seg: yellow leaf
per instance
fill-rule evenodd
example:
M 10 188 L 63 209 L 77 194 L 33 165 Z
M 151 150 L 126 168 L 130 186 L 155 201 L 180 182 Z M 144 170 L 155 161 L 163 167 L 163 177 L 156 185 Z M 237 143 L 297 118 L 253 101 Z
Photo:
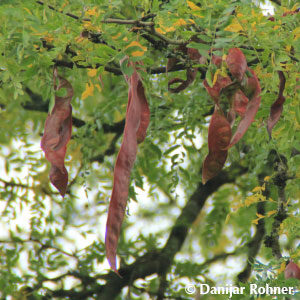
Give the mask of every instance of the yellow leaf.
M 139 57 L 144 55 L 144 51 L 135 51 L 130 54 L 135 57 Z
M 271 54 L 271 63 L 274 68 L 275 66 L 275 54 L 273 51 Z
M 259 201 L 259 198 L 255 195 L 251 195 L 253 196 L 249 196 L 245 199 L 245 203 L 246 207 L 250 206 L 250 205 Z
M 218 68 L 214 75 L 213 81 L 213 85 L 215 85 L 216 82 L 219 74 L 220 74 L 221 70 L 219 69 Z
M 67 1 L 62 5 L 61 10 L 64 9 L 68 4 L 69 6 L 69 1 Z
M 230 214 L 231 213 L 227 214 L 225 221 L 225 224 L 228 224 L 230 218 Z
M 88 74 L 89 77 L 93 77 L 96 76 L 97 72 L 97 69 L 89 69 Z
M 256 187 L 251 191 L 254 192 L 261 192 L 262 188 L 263 187 L 258 186 Z
M 238 32 L 243 30 L 242 26 L 238 23 L 233 23 L 229 25 L 223 30 L 227 31 L 232 32 Z
M 286 264 L 285 262 L 282 262 L 280 267 L 277 271 L 277 274 L 280 274 L 285 270 Z
M 94 27 L 91 22 L 92 21 L 83 21 L 83 27 L 88 30 L 93 30 L 94 28 Z
M 31 11 L 27 8 L 25 7 L 22 8 L 27 11 L 30 15 L 32 15 Z
M 194 11 L 200 11 L 201 10 L 200 7 L 199 7 L 196 5 L 191 1 L 189 1 L 187 0 L 187 3 L 190 8 Z
M 273 214 L 277 213 L 277 210 L 271 210 L 273 211 L 269 211 L 267 214 L 268 217 L 272 215 Z
M 87 82 L 86 84 L 86 88 L 84 92 L 83 91 L 81 98 L 82 96 L 82 100 L 86 99 L 88 96 L 92 96 L 94 91 L 94 86 L 90 81 L 90 86 Z
M 195 24 L 195 21 L 192 19 L 187 19 L 191 22 L 189 23 Z
M 170 27 L 164 27 L 165 31 L 168 32 L 172 32 L 176 30 L 176 28 L 172 26 Z
M 264 179 L 265 182 L 268 182 L 269 181 L 271 177 L 270 176 L 266 176 Z
M 143 51 L 147 51 L 147 47 L 142 46 L 139 42 L 135 41 L 132 41 L 130 44 L 125 47 L 125 49 L 129 48 L 130 47 L 138 47 L 142 49 Z
M 294 40 L 297 40 L 300 36 L 300 27 L 295 28 L 293 31 L 294 36 L 295 34 Z
M 85 41 L 85 38 L 81 36 L 79 36 L 75 38 L 75 40 L 77 43 L 81 43 L 84 39 Z
M 156 31 L 161 34 L 165 34 L 165 32 L 160 28 L 156 28 Z
M 101 88 L 99 84 L 97 84 L 95 85 L 99 92 L 101 92 L 102 89 Z
M 117 35 L 113 36 L 112 37 L 113 40 L 115 40 L 122 35 L 121 34 L 120 31 Z
M 258 221 L 261 220 L 259 218 L 257 219 L 252 220 L 252 222 L 250 223 L 258 225 Z
M 93 16 L 97 16 L 98 14 L 96 11 L 97 8 L 95 6 L 93 9 L 89 9 L 86 11 L 86 15 Z
M 44 40 L 49 43 L 51 43 L 54 39 L 52 35 L 50 34 L 48 34 L 48 35 L 44 37 Z
M 181 18 L 177 20 L 173 25 L 174 26 L 182 26 L 187 24 L 185 20 Z
M 256 214 L 259 219 L 261 219 L 265 217 L 265 216 L 261 214 L 257 213 Z

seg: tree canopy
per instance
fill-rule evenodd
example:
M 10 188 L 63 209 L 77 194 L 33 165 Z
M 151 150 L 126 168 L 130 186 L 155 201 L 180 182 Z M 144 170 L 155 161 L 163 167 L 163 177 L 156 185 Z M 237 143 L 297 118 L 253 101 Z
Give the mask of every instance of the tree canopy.
M 249 287 L 252 283 L 282 287 L 298 287 L 300 278 L 286 267 L 289 261 L 300 264 L 299 228 L 300 138 L 299 74 L 300 46 L 299 1 L 278 0 L 269 2 L 245 0 L 184 1 L 180 0 L 73 0 L 2 0 L 0 4 L 0 151 L 1 162 L 0 189 L 1 228 L 0 239 L 0 297 L 6 299 L 199 299 L 199 283 L 220 287 L 230 283 L 245 288 L 244 295 L 233 295 L 233 299 L 249 299 Z M 224 299 L 224 295 L 203 295 L 201 299 Z M 273 9 L 273 15 L 268 15 L 261 4 L 266 4 Z M 191 292 L 185 287 L 194 284 L 197 290 Z

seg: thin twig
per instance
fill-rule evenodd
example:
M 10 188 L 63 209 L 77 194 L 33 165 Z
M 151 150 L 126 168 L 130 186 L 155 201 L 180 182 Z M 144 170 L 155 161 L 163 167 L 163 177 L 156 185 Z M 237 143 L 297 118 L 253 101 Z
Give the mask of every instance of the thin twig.
M 45 5 L 50 9 L 52 10 L 68 16 L 76 20 L 80 20 L 80 19 L 79 17 L 73 14 L 69 13 L 65 13 L 62 11 L 61 11 L 50 5 L 45 4 L 43 1 L 36 1 L 36 3 L 41 5 Z M 90 21 L 92 20 L 88 18 L 85 18 L 81 19 L 83 21 Z
M 31 243 L 35 243 L 39 244 L 42 248 L 47 249 L 52 249 L 57 251 L 67 256 L 75 258 L 78 260 L 78 258 L 75 254 L 69 253 L 55 246 L 51 246 L 43 243 L 39 240 L 32 238 L 31 238 L 24 240 L 20 239 L 12 240 L 0 240 L 0 244 L 18 244 Z
M 168 44 L 179 45 L 183 45 L 187 44 L 187 42 L 183 40 L 174 40 L 170 39 L 163 35 L 157 32 L 153 26 L 150 30 L 150 28 L 143 28 L 143 30 L 151 34 L 168 43 Z
M 103 23 L 110 24 L 108 23 L 121 24 L 127 25 L 146 26 L 154 26 L 154 22 L 148 22 L 140 20 L 127 20 L 123 19 L 107 18 L 107 19 L 100 21 Z M 88 18 L 81 18 L 71 13 L 66 13 L 61 10 L 59 10 L 52 6 L 47 4 L 42 1 L 36 1 L 36 3 L 42 5 L 46 5 L 49 9 L 65 15 L 70 17 L 76 20 L 89 22 L 92 19 Z
M 34 187 L 26 185 L 20 183 L 16 183 L 12 181 L 7 181 L 1 178 L 0 177 L 0 182 L 2 182 L 4 184 L 5 188 L 9 186 L 12 187 L 17 187 L 29 189 L 34 189 Z
M 111 23 L 118 24 L 130 25 L 143 26 L 154 26 L 154 22 L 147 22 L 139 20 L 131 20 L 119 19 L 109 18 L 101 21 L 102 23 L 111 24 Z
M 281 0 L 270 0 L 270 2 L 272 2 L 280 6 L 281 6 Z

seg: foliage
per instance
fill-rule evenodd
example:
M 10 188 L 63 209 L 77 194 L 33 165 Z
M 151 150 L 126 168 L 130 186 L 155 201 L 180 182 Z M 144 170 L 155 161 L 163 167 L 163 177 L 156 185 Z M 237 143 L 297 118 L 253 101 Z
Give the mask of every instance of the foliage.
M 276 286 L 296 286 L 300 282 L 294 278 L 283 278 L 287 260 L 300 263 L 299 245 L 300 123 L 299 92 L 300 28 L 297 1 L 271 1 L 275 14 L 271 17 L 264 15 L 261 1 L 240 0 L 190 1 L 129 0 L 103 1 L 88 0 L 2 1 L 0 5 L 1 24 L 0 31 L 0 168 L 1 233 L 0 240 L 0 294 L 3 299 L 193 299 L 199 295 L 185 293 L 186 284 L 221 286 L 229 283 L 246 287 L 245 294 L 236 299 L 249 299 L 250 283 L 268 284 Z M 132 93 L 142 93 L 149 103 L 150 119 L 147 135 L 128 143 L 135 148 L 140 141 L 134 165 L 132 160 L 126 212 L 120 233 L 117 255 L 119 277 L 110 269 L 105 256 L 105 225 L 113 184 L 114 166 L 122 143 L 127 101 L 136 101 Z M 68 186 L 58 187 L 63 197 L 49 182 L 50 165 L 39 145 L 44 132 L 43 148 L 48 156 L 60 149 L 60 167 L 68 170 Z M 63 118 L 57 117 L 60 123 L 67 117 L 63 132 L 48 122 L 58 109 L 57 99 L 65 99 L 70 110 L 70 85 L 73 89 L 72 106 L 73 127 L 70 141 L 70 111 Z M 216 155 L 222 158 L 221 166 L 201 179 L 202 168 L 213 162 Z M 45 146 L 53 138 L 51 128 L 55 128 L 60 142 Z M 231 132 L 225 136 L 216 133 L 215 128 L 223 129 L 222 123 Z M 58 80 L 62 91 L 56 91 L 53 69 Z M 227 77 L 228 82 L 223 87 L 219 80 Z M 128 105 L 132 115 L 137 107 Z M 211 295 L 216 298 L 224 299 L 224 295 Z M 127 198 L 126 187 L 123 210 Z M 118 219 L 118 231 L 122 222 Z M 229 81 L 234 83 L 227 89 Z

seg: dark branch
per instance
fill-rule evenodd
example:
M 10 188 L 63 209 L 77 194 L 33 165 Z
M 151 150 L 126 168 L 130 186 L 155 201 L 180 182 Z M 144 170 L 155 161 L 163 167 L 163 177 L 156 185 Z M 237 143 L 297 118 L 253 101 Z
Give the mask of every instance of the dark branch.
M 152 21 L 144 21 L 145 17 L 142 18 L 137 20 L 116 19 L 114 18 L 108 18 L 104 20 L 100 21 L 103 23 L 110 24 L 116 24 L 133 25 L 137 27 L 143 27 L 143 31 L 144 30 L 160 39 L 161 40 L 166 42 L 169 44 L 178 45 L 182 45 L 186 44 L 186 41 L 182 40 L 173 40 L 164 36 L 156 31 L 154 27 L 155 23 Z M 59 10 L 50 5 L 47 5 L 48 8 L 52 10 L 60 13 L 70 17 L 76 20 L 85 21 L 91 21 L 91 19 L 85 18 L 82 19 L 75 15 L 70 13 L 64 13 L 63 11 L 59 11 Z M 37 1 L 35 2 L 42 5 L 46 5 L 43 1 Z M 151 14 L 149 18 L 153 18 L 157 15 Z
M 24 88 L 25 92 L 27 93 L 31 100 L 30 102 L 27 102 L 21 105 L 26 110 L 37 111 L 44 112 L 48 113 L 49 103 L 49 101 L 44 101 L 42 96 L 33 92 L 30 88 L 26 87 Z M 72 117 L 73 125 L 76 127 L 81 127 L 85 125 L 85 122 L 82 120 L 75 117 Z
M 272 2 L 280 6 L 281 6 L 281 0 L 270 0 L 270 2 Z
M 36 3 L 42 5 L 46 5 L 49 9 L 60 13 L 72 18 L 76 20 L 80 20 L 81 19 L 77 16 L 73 14 L 69 13 L 65 13 L 62 11 L 61 11 L 50 5 L 48 5 L 42 1 L 36 1 Z M 85 18 L 83 18 L 82 21 L 91 21 L 91 19 Z
M 243 174 L 248 170 L 246 168 L 236 164 L 232 164 L 227 170 L 223 170 L 218 176 L 211 180 L 205 185 L 199 184 L 195 191 L 188 201 L 186 205 L 177 219 L 173 228 L 165 245 L 161 250 L 157 250 L 146 254 L 136 260 L 133 264 L 121 267 L 119 270 L 122 279 L 112 272 L 105 276 L 107 282 L 105 286 L 101 287 L 99 297 L 104 300 L 108 299 L 110 300 L 115 298 L 120 292 L 122 288 L 128 285 L 135 280 L 139 278 L 143 278 L 154 273 L 163 274 L 167 272 L 172 264 L 175 255 L 181 248 L 188 234 L 189 229 L 203 207 L 207 199 L 223 185 L 227 183 L 231 183 L 235 181 L 237 177 Z
M 258 221 L 258 223 L 256 227 L 256 232 L 251 241 L 247 244 L 248 248 L 248 256 L 247 263 L 243 271 L 238 274 L 238 281 L 243 282 L 247 282 L 250 277 L 252 270 L 252 266 L 254 262 L 255 258 L 258 254 L 264 237 L 265 235 L 265 222 L 263 218 Z M 259 202 L 257 205 L 257 213 L 263 215 L 265 215 L 265 202 Z
M 30 102 L 27 102 L 22 105 L 24 109 L 33 111 L 37 111 L 44 112 L 48 113 L 49 101 L 50 100 L 44 101 L 42 97 L 42 96 L 33 92 L 30 88 L 26 87 L 24 89 L 26 93 L 27 93 L 31 100 Z M 125 120 L 122 120 L 118 122 L 113 124 L 102 124 L 102 126 L 104 133 L 118 133 L 118 134 L 122 133 L 124 128 L 125 122 Z M 83 126 L 86 125 L 86 122 L 78 118 L 74 117 L 72 117 L 73 125 L 78 128 Z
M 247 263 L 243 271 L 237 277 L 238 281 L 243 282 L 247 282 L 251 275 L 252 270 L 252 266 L 254 262 L 255 258 L 258 254 L 264 237 L 266 233 L 265 224 L 264 218 L 260 218 L 256 227 L 256 232 L 252 239 L 248 244 L 248 258 Z M 264 182 L 264 178 L 274 172 L 274 168 L 280 160 L 278 154 L 275 150 L 271 150 L 268 156 L 266 165 L 264 167 L 262 172 L 258 176 L 258 180 L 261 187 L 265 183 L 265 189 L 262 194 L 267 198 L 270 196 L 270 190 L 269 183 Z M 271 236 L 266 236 L 264 243 L 266 247 L 269 243 L 273 244 L 268 246 L 272 248 L 275 244 L 275 248 L 279 249 L 278 239 L 274 238 L 273 234 L 278 235 L 278 229 L 272 228 Z M 265 215 L 265 202 L 259 202 L 257 205 L 257 213 L 261 215 Z M 280 257 L 277 254 L 276 257 Z
M 71 69 L 76 65 L 77 68 L 85 69 L 90 68 L 98 68 L 102 66 L 101 64 L 97 64 L 93 66 L 89 65 L 82 65 L 78 62 L 74 62 L 62 60 L 53 60 L 56 66 L 71 68 Z M 162 66 L 163 67 L 149 68 L 146 70 L 148 74 L 159 74 L 166 73 L 166 67 Z M 105 70 L 116 75 L 123 75 L 122 71 L 118 68 L 111 67 L 109 66 L 105 66 Z M 168 70 L 168 72 L 173 72 L 187 69 L 188 67 L 183 64 L 178 64 L 174 66 L 173 66 L 171 70 Z
M 155 273 L 162 276 L 167 273 L 173 263 L 174 257 L 181 248 L 188 234 L 189 229 L 199 214 L 209 196 L 218 190 L 223 184 L 235 182 L 236 178 L 247 172 L 248 169 L 237 164 L 232 164 L 230 167 L 220 172 L 220 174 L 211 180 L 205 186 L 200 183 L 177 219 L 173 228 L 165 245 L 161 250 L 157 249 L 147 253 L 141 257 L 137 258 L 135 262 L 129 265 L 124 265 L 119 269 L 119 273 L 122 277 L 121 278 L 111 271 L 106 275 L 96 276 L 106 281 L 106 285 L 100 285 L 95 282 L 94 278 L 90 278 L 90 287 L 82 291 L 78 291 L 73 289 L 69 290 L 64 290 L 48 291 L 48 296 L 61 298 L 70 297 L 73 299 L 86 299 L 89 297 L 97 295 L 97 299 L 106 300 L 111 300 L 116 298 L 124 287 L 131 285 L 136 279 L 145 277 Z M 218 259 L 224 259 L 229 256 L 237 254 L 239 252 L 233 252 L 220 255 L 207 262 L 210 263 Z
M 102 19 L 102 23 L 107 23 L 107 24 L 111 23 L 116 24 L 133 25 L 138 26 L 154 26 L 154 23 L 152 22 L 147 22 L 145 21 L 145 17 L 143 17 L 142 20 L 130 20 L 118 19 L 110 18 L 103 20 Z M 76 20 L 83 21 L 91 21 L 91 19 L 87 18 L 81 18 L 71 13 L 66 13 L 60 10 L 59 10 L 52 6 L 44 3 L 43 1 L 36 1 L 36 3 L 42 5 L 46 5 L 49 9 L 65 15 L 72 18 Z M 152 18 L 156 15 L 151 15 L 150 18 Z
M 116 134 L 112 140 L 109 146 L 105 151 L 103 154 L 100 154 L 96 156 L 91 158 L 90 161 L 92 162 L 96 162 L 96 161 L 103 164 L 105 156 L 109 156 L 113 155 L 116 151 L 116 144 L 118 140 L 122 134 L 124 125 L 124 124 L 121 123 L 120 125 L 123 125 L 123 126 L 120 126 L 120 131 L 116 133 Z
M 275 156 L 274 164 L 274 168 L 275 174 L 273 178 L 273 183 L 277 186 L 278 196 L 278 206 L 277 213 L 274 218 L 270 235 L 266 236 L 265 242 L 265 246 L 271 248 L 274 256 L 279 260 L 282 256 L 279 243 L 279 231 L 281 223 L 287 218 L 286 200 L 285 191 L 286 182 L 289 178 L 287 171 L 288 171 L 287 160 L 285 156 L 281 155 L 274 150 L 272 150 Z

